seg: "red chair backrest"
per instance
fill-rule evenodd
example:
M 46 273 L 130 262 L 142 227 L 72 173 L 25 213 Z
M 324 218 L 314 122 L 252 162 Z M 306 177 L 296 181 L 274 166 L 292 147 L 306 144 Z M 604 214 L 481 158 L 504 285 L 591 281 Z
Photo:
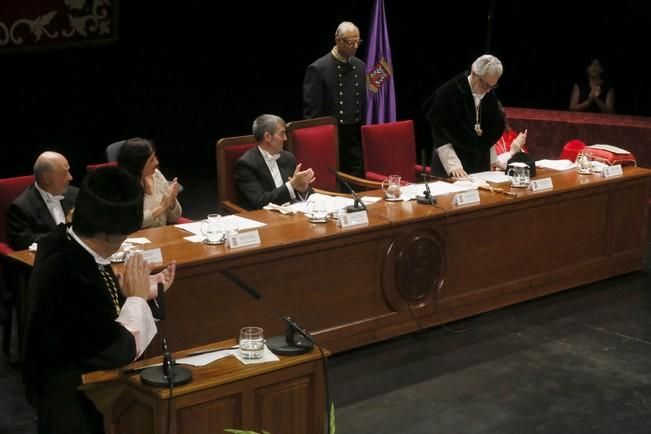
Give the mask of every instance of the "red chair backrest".
M 291 122 L 287 124 L 287 132 L 288 138 L 287 149 L 294 154 L 297 164 L 302 163 L 301 169 L 311 168 L 315 171 L 316 180 L 313 187 L 329 191 L 337 191 L 337 179 L 330 169 L 338 170 L 338 127 L 335 117 L 322 117 L 311 119 Z
M 257 145 L 253 135 L 247 136 L 240 136 L 220 139 L 216 145 L 216 159 L 218 184 L 217 188 L 218 194 L 218 202 L 225 201 L 230 201 L 234 203 L 238 203 L 238 196 L 234 176 L 234 167 L 237 160 L 248 150 Z
M 103 162 L 105 163 L 90 164 L 86 166 L 87 173 L 98 168 L 103 167 L 117 166 L 117 162 Z
M 393 174 L 399 175 L 408 182 L 416 182 L 415 166 L 416 162 L 416 146 L 413 120 L 407 120 L 382 124 L 364 125 L 361 129 L 361 135 L 365 174 L 365 178 L 377 181 L 381 181 Z
M 8 231 L 7 214 L 10 204 L 24 191 L 32 184 L 34 183 L 34 175 L 29 175 L 27 176 L 23 176 L 11 178 L 0 179 L 0 242 L 8 243 Z
M 564 146 L 558 159 L 566 159 L 574 162 L 579 152 L 587 146 L 582 140 L 574 139 L 567 142 Z

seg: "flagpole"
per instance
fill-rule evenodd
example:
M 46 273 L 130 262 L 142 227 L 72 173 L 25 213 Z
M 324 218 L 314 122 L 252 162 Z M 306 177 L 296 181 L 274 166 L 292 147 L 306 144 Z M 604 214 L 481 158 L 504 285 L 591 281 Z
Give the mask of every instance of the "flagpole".
M 488 16 L 487 21 L 487 31 L 485 47 L 484 53 L 491 53 L 491 45 L 492 31 L 494 12 L 496 0 L 491 0 L 489 8 Z

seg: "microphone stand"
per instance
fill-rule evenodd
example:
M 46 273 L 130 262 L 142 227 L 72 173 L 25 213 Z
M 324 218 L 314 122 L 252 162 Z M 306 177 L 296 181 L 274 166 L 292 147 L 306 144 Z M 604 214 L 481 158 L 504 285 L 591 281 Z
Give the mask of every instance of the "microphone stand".
M 341 177 L 334 169 L 330 168 L 329 169 L 335 176 L 339 181 L 343 183 L 345 187 L 349 190 L 354 199 L 354 204 L 349 206 L 345 208 L 347 213 L 357 212 L 361 211 L 368 210 L 366 206 L 346 180 Z
M 163 358 L 163 362 L 161 366 L 153 366 L 145 369 L 140 373 L 141 380 L 144 384 L 156 387 L 172 387 L 178 385 L 182 385 L 188 383 L 192 380 L 192 372 L 186 368 L 176 365 L 169 351 L 164 331 L 164 322 L 166 315 L 166 307 L 163 282 L 159 282 L 157 288 L 158 289 L 159 317 L 161 321 L 161 331 Z
M 278 316 L 288 325 L 284 336 L 276 336 L 271 338 L 266 341 L 266 345 L 273 353 L 283 355 L 297 355 L 305 353 L 312 350 L 316 344 L 321 354 L 325 387 L 326 401 L 327 429 L 327 433 L 331 433 L 330 418 L 331 420 L 330 395 L 326 357 L 321 346 L 317 345 L 313 337 L 306 330 L 301 327 L 290 317 L 283 315 L 272 309 L 268 309 Z M 231 272 L 223 269 L 222 274 L 258 301 L 262 302 L 262 295 L 252 287 L 241 280 Z M 297 333 L 305 339 L 297 337 Z
M 433 205 L 437 203 L 436 198 L 432 196 L 431 191 L 428 184 L 428 174 L 424 172 L 421 175 L 425 182 L 425 190 L 422 195 L 416 195 L 417 204 L 418 203 L 429 205 Z
M 288 325 L 284 335 L 276 336 L 270 338 L 265 341 L 267 346 L 274 354 L 285 355 L 298 355 L 306 353 L 312 350 L 315 344 L 313 337 L 303 328 L 298 325 L 291 317 L 281 314 L 272 309 L 272 312 L 279 317 Z M 245 283 L 232 273 L 230 271 L 224 270 L 222 274 L 258 301 L 262 301 L 262 295 L 252 287 Z

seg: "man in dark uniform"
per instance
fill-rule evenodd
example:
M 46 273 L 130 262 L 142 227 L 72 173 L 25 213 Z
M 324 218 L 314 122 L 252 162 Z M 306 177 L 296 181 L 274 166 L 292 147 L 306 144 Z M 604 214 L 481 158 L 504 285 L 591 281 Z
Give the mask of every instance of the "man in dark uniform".
M 71 226 L 60 225 L 40 242 L 28 288 L 28 308 L 23 353 L 23 377 L 29 401 L 37 406 L 39 434 L 98 434 L 104 432 L 102 416 L 82 391 L 78 390 L 82 374 L 94 370 L 115 368 L 128 363 L 140 356 L 157 332 L 150 307 L 145 300 L 154 298 L 159 281 L 167 290 L 174 279 L 175 262 L 156 275 L 150 276 L 150 267 L 140 254 L 133 254 L 126 262 L 122 278 L 118 279 L 113 273 L 108 257 L 115 252 L 130 233 L 140 228 L 143 212 L 143 192 L 138 180 L 127 172 L 117 167 L 98 168 L 88 174 L 82 184 Z
M 430 124 L 434 147 L 432 169 L 434 175 L 461 178 L 473 173 L 490 170 L 490 149 L 502 135 L 505 123 L 503 114 L 499 106 L 497 97 L 492 90 L 496 88 L 503 71 L 502 62 L 492 55 L 482 55 L 473 62 L 471 72 L 462 73 L 440 86 L 429 99 L 429 107 L 426 117 Z
M 303 85 L 303 112 L 306 119 L 324 116 L 333 116 L 338 120 L 340 169 L 347 173 L 358 176 L 363 176 L 360 132 L 364 111 L 366 94 L 365 63 L 354 55 L 362 42 L 359 30 L 352 22 L 341 22 L 335 34 L 335 45 L 330 52 L 307 67 Z

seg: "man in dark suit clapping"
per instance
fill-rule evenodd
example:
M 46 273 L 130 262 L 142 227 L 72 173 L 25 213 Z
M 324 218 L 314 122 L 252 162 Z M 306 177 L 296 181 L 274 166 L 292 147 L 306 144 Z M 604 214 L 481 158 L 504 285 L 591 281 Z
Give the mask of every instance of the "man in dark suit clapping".
M 253 134 L 257 143 L 256 147 L 250 149 L 239 158 L 235 165 L 234 175 L 239 196 L 239 204 L 246 209 L 259 209 L 270 203 L 281 204 L 292 201 L 305 200 L 310 192 L 310 184 L 316 179 L 312 169 L 301 170 L 301 163 L 297 164 L 293 154 L 282 149 L 287 139 L 284 119 L 274 115 L 264 114 L 257 117 L 253 124 Z
M 10 206 L 8 210 L 8 225 L 10 242 L 13 248 L 20 250 L 26 249 L 34 242 L 38 243 L 40 239 L 54 230 L 57 225 L 71 222 L 71 213 L 74 208 L 78 192 L 78 188 L 68 185 L 72 179 L 68 162 L 64 156 L 55 152 L 47 151 L 38 156 L 34 166 L 35 183 L 26 189 Z

